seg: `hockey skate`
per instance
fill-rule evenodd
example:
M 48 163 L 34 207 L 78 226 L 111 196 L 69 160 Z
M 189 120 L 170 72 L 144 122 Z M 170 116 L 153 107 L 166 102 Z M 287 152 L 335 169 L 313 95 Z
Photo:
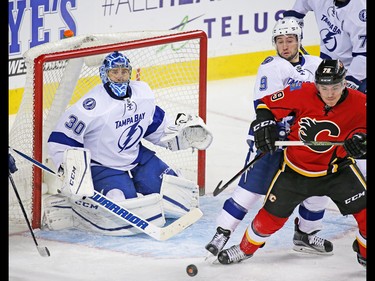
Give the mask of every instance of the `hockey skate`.
M 249 258 L 253 256 L 254 255 L 248 255 L 246 254 L 241 250 L 239 245 L 235 245 L 231 247 L 222 251 L 218 254 L 218 260 L 221 264 L 225 264 L 238 263 Z
M 232 231 L 224 229 L 221 227 L 217 227 L 217 231 L 213 238 L 212 239 L 205 247 L 212 255 L 217 256 L 219 252 L 223 249 L 228 240 L 229 240 L 231 232 Z
M 357 260 L 359 264 L 366 268 L 367 263 L 367 259 L 363 257 L 360 253 L 358 242 L 356 239 L 353 243 L 352 247 L 355 253 L 356 251 L 357 255 Z
M 333 255 L 333 244 L 329 241 L 323 238 L 319 237 L 315 235 L 319 230 L 313 232 L 309 234 L 303 232 L 299 230 L 298 225 L 298 217 L 295 220 L 295 231 L 293 239 L 294 246 L 293 248 L 295 251 L 323 255 Z

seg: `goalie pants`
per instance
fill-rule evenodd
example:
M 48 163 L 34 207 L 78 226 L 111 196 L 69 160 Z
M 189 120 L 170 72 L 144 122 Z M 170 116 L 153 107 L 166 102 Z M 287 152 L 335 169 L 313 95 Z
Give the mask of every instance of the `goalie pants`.
M 136 198 L 138 193 L 145 195 L 156 193 L 160 193 L 160 189 L 161 187 L 163 174 L 167 174 L 177 176 L 177 174 L 164 162 L 156 156 L 155 152 L 143 146 L 141 146 L 138 158 L 138 165 L 130 171 L 123 171 L 101 166 L 92 166 L 91 169 L 94 186 L 95 190 L 105 195 L 112 189 L 118 189 L 122 191 L 126 199 Z

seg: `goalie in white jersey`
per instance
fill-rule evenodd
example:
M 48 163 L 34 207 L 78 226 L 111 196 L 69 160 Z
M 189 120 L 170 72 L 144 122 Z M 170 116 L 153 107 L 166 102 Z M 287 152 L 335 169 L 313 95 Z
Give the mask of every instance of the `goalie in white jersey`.
M 164 162 L 151 150 L 142 144 L 142 139 L 174 151 L 191 148 L 203 150 L 209 146 L 212 140 L 212 136 L 201 118 L 187 113 L 178 115 L 175 122 L 170 122 L 165 111 L 156 104 L 154 93 L 146 82 L 130 80 L 132 68 L 127 57 L 116 51 L 106 56 L 99 70 L 102 84 L 96 86 L 64 112 L 48 139 L 48 152 L 56 167 L 65 174 L 69 174 L 72 166 L 71 162 L 81 158 L 73 156 L 83 151 L 88 158 L 81 161 L 91 167 L 83 177 L 91 179 L 95 190 L 160 227 L 165 224 L 164 213 L 177 217 L 198 206 L 199 189 L 195 183 L 181 177 L 168 164 Z M 44 201 L 45 216 L 44 222 L 51 230 L 72 227 L 112 235 L 132 235 L 140 232 L 122 221 L 102 212 L 84 199 L 79 199 L 75 196 L 76 190 L 70 190 L 68 184 L 63 184 L 60 195 L 51 196 Z M 56 211 L 65 207 L 66 212 Z M 69 206 L 73 209 L 71 213 Z
M 276 49 L 278 56 L 268 56 L 259 67 L 254 87 L 253 97 L 255 109 L 260 98 L 288 87 L 297 87 L 304 81 L 314 82 L 315 72 L 322 60 L 318 56 L 304 55 L 299 52 L 302 31 L 298 23 L 293 19 L 281 19 L 275 25 L 273 31 L 272 42 Z M 240 180 L 231 197 L 225 201 L 222 209 L 217 219 L 217 231 L 213 238 L 205 247 L 209 252 L 216 256 L 223 248 L 231 235 L 245 216 L 250 208 L 265 195 L 274 175 L 277 171 L 283 156 L 283 150 L 279 149 L 271 155 L 268 153 L 256 162 L 251 168 L 241 175 Z M 315 197 L 307 198 L 299 207 L 299 217 L 295 219 L 294 249 L 298 251 L 319 254 L 332 254 L 333 246 L 331 242 L 315 235 L 322 227 L 322 221 L 326 207 L 329 202 L 329 197 Z M 247 141 L 250 146 L 245 165 L 253 160 L 255 156 L 259 154 L 254 145 L 254 137 L 251 128 Z M 290 117 L 278 123 L 280 140 L 285 140 L 288 134 L 290 123 L 294 119 Z

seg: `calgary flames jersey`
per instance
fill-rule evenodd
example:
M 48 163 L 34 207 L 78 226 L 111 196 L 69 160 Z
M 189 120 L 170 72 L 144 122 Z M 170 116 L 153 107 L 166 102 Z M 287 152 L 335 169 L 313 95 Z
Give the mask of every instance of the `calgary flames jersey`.
M 366 95 L 356 90 L 346 88 L 343 92 L 343 97 L 335 106 L 331 107 L 327 106 L 321 99 L 314 83 L 303 82 L 293 88 L 289 87 L 262 98 L 260 103 L 257 108 L 268 108 L 273 114 L 278 122 L 284 117 L 289 115 L 296 116 L 287 140 L 293 141 L 343 141 L 351 137 L 354 133 L 361 132 L 366 133 Z M 343 146 L 335 145 L 333 146 L 290 146 L 285 149 L 284 155 L 286 164 L 299 173 L 312 177 L 322 176 L 326 174 L 335 172 L 340 166 L 353 161 L 353 159 L 349 158 Z

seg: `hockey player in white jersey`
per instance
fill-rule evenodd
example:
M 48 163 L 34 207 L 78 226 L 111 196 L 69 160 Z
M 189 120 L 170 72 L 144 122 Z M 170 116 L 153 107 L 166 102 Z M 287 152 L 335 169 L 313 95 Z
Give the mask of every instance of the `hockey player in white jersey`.
M 185 179 L 157 156 L 153 151 L 142 144 L 142 139 L 174 151 L 191 148 L 204 150 L 211 144 L 212 136 L 201 118 L 187 113 L 179 114 L 175 122 L 171 122 L 165 111 L 156 104 L 154 93 L 146 82 L 130 80 L 132 68 L 129 59 L 124 55 L 116 51 L 106 56 L 99 70 L 102 84 L 96 86 L 64 112 L 48 139 L 48 150 L 50 158 L 61 173 L 66 173 L 75 159 L 67 156 L 72 149 L 85 151 L 85 161 L 90 167 L 85 175 L 91 178 L 95 190 L 158 226 L 165 225 L 165 215 L 168 214 L 172 217 L 179 217 L 191 209 L 199 207 L 199 194 L 197 184 Z M 86 199 L 71 195 L 71 191 L 63 183 L 60 195 L 53 195 L 44 200 L 44 224 L 51 229 L 58 229 L 70 227 L 111 235 L 124 236 L 136 234 L 141 232 L 108 213 L 102 212 Z
M 259 67 L 254 87 L 254 104 L 256 108 L 258 100 L 266 95 L 273 93 L 288 86 L 293 87 L 304 81 L 314 81 L 315 72 L 321 61 L 318 56 L 304 55 L 299 52 L 301 41 L 301 28 L 295 20 L 291 19 L 280 20 L 275 25 L 273 29 L 272 42 L 276 49 L 278 55 L 267 57 Z M 241 175 L 238 185 L 234 190 L 230 198 L 225 201 L 222 209 L 217 219 L 217 226 L 216 233 L 212 240 L 204 247 L 215 256 L 221 251 L 234 231 L 253 205 L 266 194 L 273 176 L 277 172 L 283 153 L 281 148 L 272 154 L 266 154 L 260 159 L 247 171 Z M 315 197 L 307 198 L 299 207 L 299 216 L 295 221 L 295 231 L 293 239 L 294 244 L 294 250 L 298 251 L 326 255 L 333 254 L 333 246 L 331 242 L 316 235 L 318 231 L 322 229 L 322 221 L 326 207 L 329 202 L 329 197 Z M 248 137 L 249 150 L 245 164 L 250 162 L 259 153 L 254 146 L 254 137 L 251 128 Z M 288 134 L 289 127 L 292 117 L 278 124 L 280 139 L 285 140 Z
M 353 88 L 365 93 L 366 91 L 366 84 L 367 34 L 366 27 L 367 17 L 365 0 L 307 0 L 296 0 L 292 9 L 284 12 L 284 18 L 290 17 L 296 19 L 303 28 L 304 24 L 304 18 L 309 11 L 313 11 L 315 16 L 316 21 L 320 36 L 320 57 L 323 59 L 339 59 L 343 62 L 346 69 L 348 70 L 346 78 L 347 82 L 347 87 Z
M 304 18 L 309 11 L 315 12 L 314 13 L 320 37 L 320 57 L 323 59 L 339 59 L 343 62 L 347 72 L 345 79 L 348 87 L 358 90 L 366 94 L 367 90 L 367 74 L 366 70 L 367 60 L 367 21 L 366 0 L 296 0 L 291 10 L 288 10 L 283 13 L 284 18 L 294 18 L 303 28 L 304 24 Z M 357 159 L 357 164 L 365 178 L 367 177 L 366 154 L 361 159 Z

